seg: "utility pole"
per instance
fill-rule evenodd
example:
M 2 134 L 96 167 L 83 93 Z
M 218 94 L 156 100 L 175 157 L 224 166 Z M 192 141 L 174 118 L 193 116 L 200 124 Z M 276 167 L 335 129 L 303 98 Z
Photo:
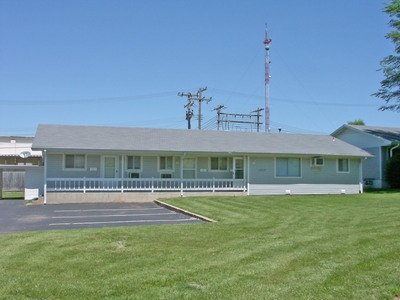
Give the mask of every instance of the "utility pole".
M 192 109 L 190 108 L 195 104 L 189 100 L 188 99 L 188 103 L 183 107 L 187 108 L 186 117 L 187 122 L 188 120 L 188 129 L 191 129 L 191 118 L 192 118 L 194 114 Z
M 198 107 L 198 130 L 201 130 L 201 122 L 202 118 L 201 107 L 203 105 L 201 105 L 203 101 L 207 101 L 205 102 L 207 103 L 211 101 L 212 101 L 212 97 L 205 99 L 207 98 L 202 97 L 202 92 L 208 89 L 206 88 L 208 87 L 203 87 L 205 88 L 199 88 L 198 92 L 197 93 L 195 98 L 193 98 L 193 100 L 197 100 L 199 104 Z
M 223 105 L 220 105 L 213 110 L 216 110 L 217 112 L 217 130 L 220 130 L 221 118 L 221 110 L 227 108 Z
M 188 98 L 188 104 L 184 106 L 188 109 L 187 110 L 186 118 L 188 119 L 189 118 L 188 122 L 190 123 L 190 119 L 193 115 L 193 112 L 189 110 L 194 104 L 193 104 L 192 100 L 198 101 L 198 129 L 201 130 L 201 122 L 202 118 L 201 107 L 201 103 L 204 101 L 208 102 L 212 101 L 212 97 L 208 98 L 203 97 L 201 93 L 208 89 L 205 87 L 203 88 L 199 88 L 197 94 L 193 95 L 190 93 L 178 93 L 178 96 L 187 96 Z
M 178 93 L 178 96 L 186 96 L 188 101 L 188 103 L 183 107 L 187 109 L 186 114 L 186 119 L 188 122 L 188 129 L 191 129 L 191 119 L 193 116 L 193 110 L 191 109 L 194 104 L 192 100 L 192 95 L 189 91 L 189 93 Z
M 265 109 L 261 108 L 259 108 L 255 110 L 250 113 L 257 113 L 257 122 L 256 120 L 257 128 L 257 132 L 259 132 L 259 125 L 261 124 L 260 121 L 261 111 Z

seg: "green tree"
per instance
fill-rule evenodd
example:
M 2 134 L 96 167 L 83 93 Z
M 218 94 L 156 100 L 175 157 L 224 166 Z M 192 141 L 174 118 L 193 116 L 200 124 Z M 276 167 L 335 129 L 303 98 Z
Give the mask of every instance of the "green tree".
M 383 110 L 390 110 L 400 112 L 400 40 L 400 0 L 392 0 L 391 3 L 387 4 L 383 10 L 383 12 L 387 13 L 391 18 L 388 24 L 393 28 L 385 37 L 393 42 L 395 46 L 395 53 L 386 57 L 380 62 L 381 70 L 385 78 L 380 82 L 381 86 L 379 90 L 372 95 L 382 99 L 385 101 L 385 105 L 383 105 L 378 109 Z
M 386 166 L 385 174 L 386 176 L 386 180 L 390 186 L 391 188 L 398 189 L 400 188 L 400 155 L 395 155 L 394 157 L 390 158 Z
M 353 121 L 348 121 L 348 125 L 358 125 L 365 126 L 365 122 L 361 119 L 357 119 Z

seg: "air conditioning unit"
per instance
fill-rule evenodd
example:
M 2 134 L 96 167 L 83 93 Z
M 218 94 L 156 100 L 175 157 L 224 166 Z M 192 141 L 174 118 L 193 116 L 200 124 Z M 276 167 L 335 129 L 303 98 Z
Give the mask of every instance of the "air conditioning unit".
M 311 165 L 317 167 L 319 166 L 323 166 L 324 162 L 324 159 L 321 157 L 313 157 L 312 160 L 311 164 L 313 164 Z
M 138 173 L 129 173 L 129 178 L 140 178 L 140 174 Z
M 368 187 L 373 187 L 374 181 L 374 179 L 372 178 L 365 178 L 364 181 L 365 186 Z

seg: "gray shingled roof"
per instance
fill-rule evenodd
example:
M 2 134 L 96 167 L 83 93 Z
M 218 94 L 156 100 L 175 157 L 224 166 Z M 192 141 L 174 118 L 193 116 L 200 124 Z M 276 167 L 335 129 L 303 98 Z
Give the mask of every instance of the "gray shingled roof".
M 217 153 L 258 154 L 311 155 L 365 157 L 372 156 L 365 151 L 328 135 L 306 135 L 302 134 L 260 133 L 228 131 L 222 131 L 171 129 L 141 128 L 113 127 L 85 126 L 57 125 L 39 125 L 33 142 L 32 149 L 37 150 L 57 150 L 62 151 L 85 150 L 91 150 L 107 152 L 116 151 L 120 152 L 135 151 L 158 152 Z
M 348 126 L 364 132 L 373 135 L 387 140 L 391 142 L 396 142 L 400 141 L 400 128 L 385 127 L 369 126 L 352 125 L 348 125 Z

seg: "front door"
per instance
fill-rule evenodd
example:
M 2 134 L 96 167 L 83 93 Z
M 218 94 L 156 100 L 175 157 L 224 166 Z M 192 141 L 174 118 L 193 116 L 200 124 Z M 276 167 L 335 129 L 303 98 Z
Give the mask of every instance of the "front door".
M 104 158 L 104 178 L 116 178 L 117 176 L 118 171 L 117 166 L 117 158 L 113 156 L 107 156 L 105 157 Z
M 196 178 L 196 159 L 194 158 L 184 158 L 183 161 L 183 178 L 186 179 L 192 179 Z
M 244 159 L 242 158 L 234 158 L 233 161 L 233 168 L 234 172 L 233 177 L 235 179 L 244 179 Z

